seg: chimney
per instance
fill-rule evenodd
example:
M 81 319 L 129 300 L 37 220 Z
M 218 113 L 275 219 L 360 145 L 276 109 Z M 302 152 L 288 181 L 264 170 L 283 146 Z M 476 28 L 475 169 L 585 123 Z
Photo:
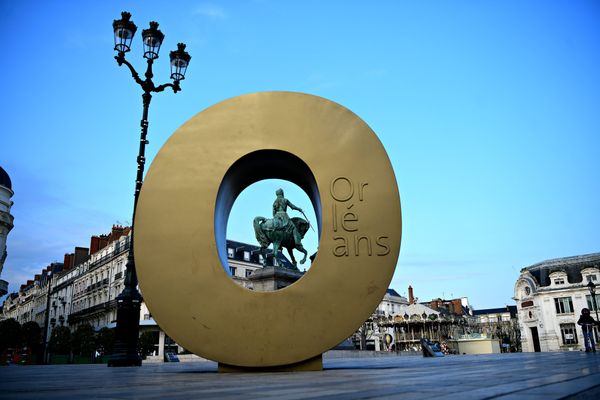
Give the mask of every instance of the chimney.
M 413 290 L 412 286 L 409 285 L 408 289 L 409 301 L 409 305 L 412 304 L 414 304 L 414 299 Z
M 64 257 L 64 262 L 63 262 L 65 269 L 68 269 L 72 267 L 73 266 L 72 262 L 73 263 L 74 254 L 70 253 L 72 254 L 65 254 Z
M 87 248 L 79 247 L 75 247 L 75 251 L 72 265 L 69 266 L 72 267 L 80 264 L 86 261 L 89 255 L 89 249 Z
M 122 236 L 123 236 L 125 228 L 123 226 L 119 225 L 113 225 L 109 240 L 109 243 L 114 241 L 118 239 Z
M 99 238 L 99 246 L 98 250 L 100 250 L 104 248 L 108 245 L 109 241 L 109 235 L 100 235 Z
M 460 300 L 461 299 L 456 299 L 452 300 L 452 308 L 453 308 L 452 312 L 458 315 L 463 315 L 462 304 Z
M 92 254 L 96 253 L 99 249 L 100 239 L 98 236 L 92 236 L 90 242 L 90 254 Z

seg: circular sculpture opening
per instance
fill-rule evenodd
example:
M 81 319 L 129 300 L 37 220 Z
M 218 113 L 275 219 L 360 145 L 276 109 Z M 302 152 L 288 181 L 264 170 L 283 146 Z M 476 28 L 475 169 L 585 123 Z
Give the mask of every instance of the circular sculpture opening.
M 234 282 L 251 290 L 262 291 L 278 290 L 291 285 L 298 281 L 310 268 L 312 261 L 316 258 L 318 246 L 318 220 L 311 200 L 304 190 L 290 181 L 278 179 L 265 179 L 254 183 L 245 188 L 235 200 L 229 214 L 226 233 L 226 255 L 228 264 L 226 270 Z M 289 201 L 284 214 L 278 214 L 279 221 L 275 221 L 274 207 L 281 207 L 285 200 Z M 276 259 L 273 253 L 274 246 L 271 239 L 280 239 L 279 250 Z M 273 231 L 273 224 L 279 224 L 279 231 Z M 266 228 L 270 229 L 263 235 Z M 294 226 L 289 226 L 286 221 Z M 278 194 L 280 188 L 282 194 Z
M 267 179 L 279 179 L 294 183 L 308 195 L 317 219 L 312 221 L 315 231 L 320 232 L 321 220 L 322 216 L 319 191 L 313 174 L 305 162 L 298 157 L 288 152 L 279 150 L 259 150 L 245 155 L 236 161 L 227 171 L 220 185 L 215 203 L 214 223 L 215 229 L 215 238 L 220 260 L 227 273 L 233 275 L 228 260 L 235 256 L 235 250 L 227 245 L 227 228 L 230 213 L 235 201 L 242 191 L 254 183 Z M 271 247 L 274 251 L 276 241 L 279 246 L 283 236 L 284 240 L 279 249 L 295 249 L 305 253 L 305 261 L 311 256 L 302 244 L 302 239 L 311 227 L 302 221 L 310 220 L 294 216 L 289 223 L 300 221 L 301 226 L 296 227 L 295 237 L 291 230 L 284 233 L 282 229 L 266 231 L 263 227 L 272 222 L 275 216 L 267 214 L 263 216 L 253 215 L 248 217 L 248 223 L 253 225 L 253 230 L 257 232 L 255 240 L 251 244 L 257 244 L 261 248 Z M 281 269 L 283 273 L 290 272 L 281 276 L 280 283 L 273 277 L 274 281 L 266 281 L 242 286 L 255 288 L 261 291 L 277 290 L 292 284 L 301 277 L 301 273 L 295 274 L 288 265 L 278 265 L 265 249 L 260 256 L 265 258 L 265 265 Z M 275 190 L 273 190 L 272 197 L 275 197 Z M 294 269 L 301 267 L 300 263 Z

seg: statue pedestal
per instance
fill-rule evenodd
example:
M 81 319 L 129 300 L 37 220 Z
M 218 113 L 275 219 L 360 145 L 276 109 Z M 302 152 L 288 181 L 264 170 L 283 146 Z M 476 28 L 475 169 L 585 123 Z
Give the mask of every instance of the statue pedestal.
M 292 284 L 302 277 L 303 273 L 289 269 L 280 267 L 269 266 L 256 270 L 248 279 L 252 284 L 253 290 L 266 292 L 281 289 Z

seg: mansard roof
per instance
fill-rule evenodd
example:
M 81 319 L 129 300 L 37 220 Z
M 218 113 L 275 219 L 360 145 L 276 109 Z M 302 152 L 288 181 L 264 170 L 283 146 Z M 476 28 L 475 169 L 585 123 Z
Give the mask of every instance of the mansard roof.
M 401 297 L 400 294 L 397 293 L 394 289 L 388 288 L 386 291 L 386 293 L 392 296 Z
M 593 267 L 600 268 L 600 253 L 593 253 L 591 254 L 568 257 L 546 260 L 536 264 L 523 268 L 521 272 L 528 271 L 536 280 L 539 286 L 550 286 L 550 274 L 557 272 L 565 272 L 569 283 L 581 283 L 583 279 L 581 272 L 583 269 Z
M 247 251 L 250 253 L 250 262 L 252 263 L 259 264 L 260 247 L 241 242 L 231 240 L 227 240 L 227 248 L 233 249 L 234 256 L 229 258 L 239 261 L 244 262 L 249 262 L 244 259 L 244 252 Z M 294 268 L 291 262 L 284 256 L 282 252 L 279 252 L 277 256 L 278 261 L 286 268 Z M 266 250 L 267 258 L 271 257 L 273 252 L 271 248 Z

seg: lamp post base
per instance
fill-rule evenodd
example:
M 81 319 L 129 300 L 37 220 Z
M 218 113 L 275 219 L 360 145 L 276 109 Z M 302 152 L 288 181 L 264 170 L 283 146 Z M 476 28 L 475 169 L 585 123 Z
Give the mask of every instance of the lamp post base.
M 117 317 L 116 340 L 113 352 L 108 362 L 108 367 L 130 367 L 141 366 L 142 362 L 141 358 L 138 353 L 139 317 L 141 302 L 141 297 L 138 292 L 126 289 L 121 295 L 117 297 Z

